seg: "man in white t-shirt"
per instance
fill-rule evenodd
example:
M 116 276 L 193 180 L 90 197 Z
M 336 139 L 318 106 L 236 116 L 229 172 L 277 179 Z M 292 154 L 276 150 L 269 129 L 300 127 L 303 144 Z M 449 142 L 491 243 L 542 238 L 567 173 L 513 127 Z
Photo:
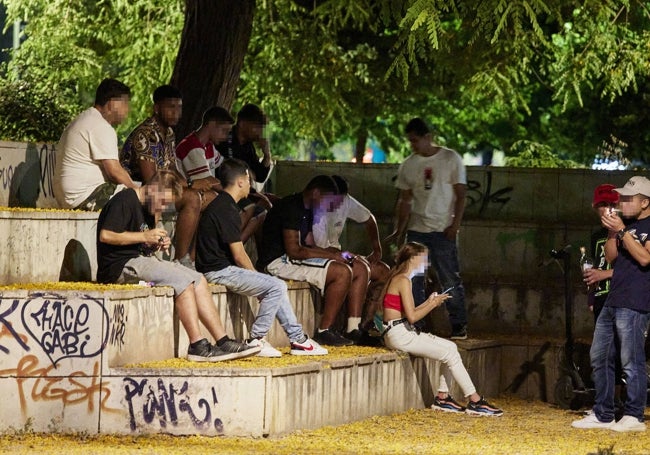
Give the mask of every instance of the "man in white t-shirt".
M 465 209 L 466 179 L 466 171 L 460 155 L 455 151 L 436 145 L 432 140 L 432 135 L 426 123 L 421 118 L 415 118 L 408 122 L 405 131 L 413 152 L 400 166 L 397 177 L 396 186 L 400 191 L 397 207 L 397 220 L 394 232 L 386 238 L 387 242 L 403 243 L 405 233 L 406 240 L 422 243 L 428 247 L 430 264 L 435 268 L 442 291 L 448 289 L 452 297 L 445 302 L 452 328 L 451 339 L 467 339 L 467 319 L 464 289 L 460 275 L 456 240 Z M 426 299 L 424 276 L 417 276 L 412 279 L 416 306 Z
M 331 202 L 327 208 L 314 211 L 314 221 L 312 227 L 312 232 L 315 245 L 319 247 L 336 251 L 342 251 L 340 237 L 348 219 L 364 225 L 372 246 L 372 253 L 366 257 L 348 252 L 344 253 L 366 265 L 369 271 L 369 278 L 371 282 L 382 282 L 387 278 L 389 271 L 388 265 L 382 261 L 382 249 L 376 220 L 371 211 L 349 194 L 349 187 L 347 181 L 341 176 L 333 175 L 332 179 L 336 182 L 340 194 L 334 196 L 330 196 Z M 366 298 L 367 289 L 359 296 L 363 299 L 351 298 L 356 294 L 350 294 L 348 302 L 348 316 L 346 336 L 359 344 L 368 344 L 367 334 L 368 329 L 362 322 L 363 303 Z M 372 322 L 372 314 L 369 314 L 367 320 Z M 369 308 L 367 312 L 374 313 L 374 308 Z
M 54 178 L 54 194 L 59 205 L 63 208 L 99 211 L 115 193 L 125 187 L 138 188 L 120 164 L 117 136 L 114 128 L 125 120 L 129 112 L 130 89 L 124 84 L 114 79 L 104 79 L 97 88 L 94 105 L 77 116 L 65 129 L 58 144 L 57 161 Z

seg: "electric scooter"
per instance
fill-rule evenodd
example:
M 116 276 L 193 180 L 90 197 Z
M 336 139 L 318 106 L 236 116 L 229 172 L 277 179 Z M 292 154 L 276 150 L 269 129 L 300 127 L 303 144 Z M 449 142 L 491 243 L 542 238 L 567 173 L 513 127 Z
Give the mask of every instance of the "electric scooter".
M 556 404 L 563 409 L 577 410 L 593 403 L 595 392 L 594 388 L 586 385 L 588 381 L 583 378 L 580 368 L 575 364 L 575 345 L 573 333 L 573 301 L 571 277 L 571 245 L 567 245 L 559 250 L 554 249 L 550 251 L 550 255 L 558 265 L 563 272 L 564 284 L 565 314 L 565 343 L 560 375 L 554 387 L 554 396 Z

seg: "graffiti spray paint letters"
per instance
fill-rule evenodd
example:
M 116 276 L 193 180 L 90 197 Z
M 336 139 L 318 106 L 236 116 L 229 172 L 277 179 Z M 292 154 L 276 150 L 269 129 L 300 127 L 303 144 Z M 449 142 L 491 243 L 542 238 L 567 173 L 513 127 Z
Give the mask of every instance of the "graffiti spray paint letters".
M 64 298 L 56 295 L 36 294 L 25 302 L 22 308 L 22 319 L 23 325 L 33 339 L 40 345 L 44 352 L 55 366 L 59 360 L 70 357 L 89 358 L 96 356 L 103 350 L 108 338 L 108 315 L 103 305 L 103 300 L 84 296 L 75 298 Z
M 11 315 L 18 307 L 20 303 L 20 299 L 4 299 L 0 298 L 0 338 L 7 336 L 12 337 L 20 346 L 24 351 L 29 351 L 30 349 L 21 335 L 19 335 L 13 327 L 9 319 Z M 11 350 L 0 343 L 0 351 L 9 354 Z
M 126 377 L 124 381 L 125 398 L 128 404 L 131 431 L 138 429 L 137 417 L 141 416 L 145 424 L 151 424 L 156 418 L 161 428 L 166 428 L 168 424 L 177 426 L 184 413 L 196 429 L 207 431 L 212 425 L 218 434 L 223 434 L 223 422 L 218 418 L 212 419 L 212 407 L 218 403 L 215 389 L 212 387 L 212 406 L 206 398 L 194 398 L 197 404 L 195 408 L 190 404 L 191 396 L 188 382 L 184 381 L 179 388 L 170 382 L 167 387 L 162 378 L 158 378 L 155 386 L 149 383 L 149 378 L 137 379 Z M 199 416 L 195 409 L 201 411 Z
M 125 312 L 125 308 L 124 304 L 116 304 L 113 310 L 113 314 L 111 324 L 110 340 L 110 344 L 117 347 L 120 351 L 123 346 L 125 342 L 124 337 L 125 338 L 127 317 Z

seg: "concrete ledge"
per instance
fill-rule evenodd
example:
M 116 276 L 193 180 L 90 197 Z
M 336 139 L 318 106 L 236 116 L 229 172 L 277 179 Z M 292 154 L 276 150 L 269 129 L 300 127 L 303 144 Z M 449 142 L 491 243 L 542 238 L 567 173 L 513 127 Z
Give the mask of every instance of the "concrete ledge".
M 0 272 L 3 284 L 53 281 L 93 281 L 96 277 L 97 266 L 96 247 L 96 232 L 98 213 L 94 212 L 68 211 L 0 210 L 0 238 L 5 241 L 3 259 L 0 263 Z

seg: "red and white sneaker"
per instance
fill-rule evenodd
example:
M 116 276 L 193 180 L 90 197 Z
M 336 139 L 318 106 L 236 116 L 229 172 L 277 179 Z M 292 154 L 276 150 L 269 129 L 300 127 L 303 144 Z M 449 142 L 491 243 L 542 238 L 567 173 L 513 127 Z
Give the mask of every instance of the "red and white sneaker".
M 319 345 L 317 342 L 308 337 L 306 337 L 305 341 L 301 342 L 291 342 L 291 349 L 290 353 L 293 355 L 302 355 L 313 356 L 326 355 L 328 354 L 328 350 Z

